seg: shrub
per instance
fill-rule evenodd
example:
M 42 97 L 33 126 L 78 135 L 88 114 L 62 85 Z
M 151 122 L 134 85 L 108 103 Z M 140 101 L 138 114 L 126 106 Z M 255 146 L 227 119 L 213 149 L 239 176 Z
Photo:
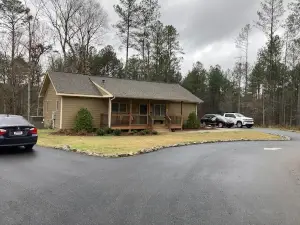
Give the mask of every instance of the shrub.
M 158 132 L 154 130 L 153 132 L 152 130 L 152 135 L 158 135 Z
M 146 135 L 152 134 L 151 133 L 151 131 L 147 129 L 145 130 L 144 131 Z
M 146 129 L 147 130 L 144 130 L 140 131 L 140 134 L 143 135 L 148 135 L 152 133 L 151 131 Z
M 77 132 L 81 131 L 92 132 L 93 130 L 93 118 L 90 112 L 85 108 L 81 108 L 83 109 L 80 109 L 76 116 L 74 130 Z
M 122 130 L 117 129 L 113 131 L 113 135 L 118 136 L 120 136 L 122 132 L 120 131 Z
M 99 128 L 96 132 L 97 136 L 104 136 L 106 134 L 104 129 Z
M 147 135 L 147 134 L 146 130 L 143 130 L 139 132 L 139 134 L 145 136 L 143 135 Z
M 112 135 L 114 130 L 108 127 L 104 128 L 104 130 L 105 134 L 110 135 L 111 133 Z
M 200 127 L 200 121 L 197 117 L 196 113 L 194 112 L 190 113 L 190 114 L 187 121 L 186 127 L 189 129 L 199 129 Z
M 132 130 L 133 135 L 134 134 L 137 134 L 138 132 L 138 130 Z

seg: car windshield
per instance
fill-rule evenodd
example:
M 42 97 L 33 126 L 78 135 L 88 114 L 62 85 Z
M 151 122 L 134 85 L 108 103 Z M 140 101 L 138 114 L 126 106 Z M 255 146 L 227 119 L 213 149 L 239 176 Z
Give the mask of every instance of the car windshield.
M 29 126 L 31 125 L 26 119 L 21 116 L 0 116 L 0 126 L 4 127 L 8 126 L 6 127 L 17 126 Z
M 234 114 L 238 117 L 246 117 L 244 115 L 237 113 L 239 114 Z

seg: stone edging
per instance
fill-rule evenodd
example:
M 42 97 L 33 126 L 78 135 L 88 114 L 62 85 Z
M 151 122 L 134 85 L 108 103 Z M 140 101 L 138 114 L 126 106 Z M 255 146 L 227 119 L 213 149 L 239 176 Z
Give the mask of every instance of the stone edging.
M 107 158 L 117 158 L 128 157 L 145 154 L 155 152 L 164 149 L 178 147 L 196 145 L 204 144 L 219 143 L 241 142 L 245 142 L 264 141 L 290 141 L 291 139 L 290 137 L 276 134 L 272 134 L 280 137 L 283 139 L 277 140 L 268 140 L 264 139 L 258 140 L 245 139 L 225 140 L 207 141 L 191 142 L 176 144 L 164 146 L 159 146 L 151 148 L 145 149 L 143 149 L 139 151 L 134 153 L 134 152 L 112 155 L 109 156 L 98 153 L 96 153 L 85 151 L 80 150 L 69 147 L 71 146 L 66 145 L 62 147 L 54 147 L 54 149 L 62 150 L 63 151 L 74 152 L 90 156 L 93 156 Z

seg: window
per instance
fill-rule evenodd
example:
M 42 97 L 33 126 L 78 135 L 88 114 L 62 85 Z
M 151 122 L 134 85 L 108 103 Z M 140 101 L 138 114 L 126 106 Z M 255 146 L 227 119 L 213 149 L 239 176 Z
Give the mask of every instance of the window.
M 112 103 L 112 112 L 115 113 L 126 113 L 127 111 L 127 104 L 125 103 Z
M 114 113 L 118 113 L 119 111 L 119 103 L 112 103 L 112 112 Z
M 60 110 L 59 109 L 59 100 L 57 100 L 56 103 L 56 111 Z
M 237 117 L 233 114 L 226 114 L 225 117 L 230 118 L 235 118 Z
M 154 115 L 157 116 L 165 116 L 166 114 L 166 105 L 162 104 L 158 104 L 154 105 Z
M 147 115 L 148 113 L 148 106 L 145 104 L 141 104 L 140 107 L 139 111 L 140 115 Z
M 122 113 L 126 113 L 127 111 L 127 104 L 120 103 L 119 108 L 119 112 Z
M 210 119 L 216 116 L 211 114 L 207 114 L 202 118 L 206 119 Z

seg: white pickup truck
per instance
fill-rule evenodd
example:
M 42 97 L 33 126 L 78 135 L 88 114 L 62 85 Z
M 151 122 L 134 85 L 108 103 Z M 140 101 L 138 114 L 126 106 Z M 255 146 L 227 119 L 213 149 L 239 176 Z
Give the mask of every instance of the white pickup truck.
M 252 128 L 254 125 L 254 119 L 249 117 L 245 117 L 245 116 L 239 113 L 225 113 L 223 116 L 227 118 L 229 118 L 233 119 L 234 122 L 237 127 L 240 128 L 244 127 L 244 126 L 248 128 Z

